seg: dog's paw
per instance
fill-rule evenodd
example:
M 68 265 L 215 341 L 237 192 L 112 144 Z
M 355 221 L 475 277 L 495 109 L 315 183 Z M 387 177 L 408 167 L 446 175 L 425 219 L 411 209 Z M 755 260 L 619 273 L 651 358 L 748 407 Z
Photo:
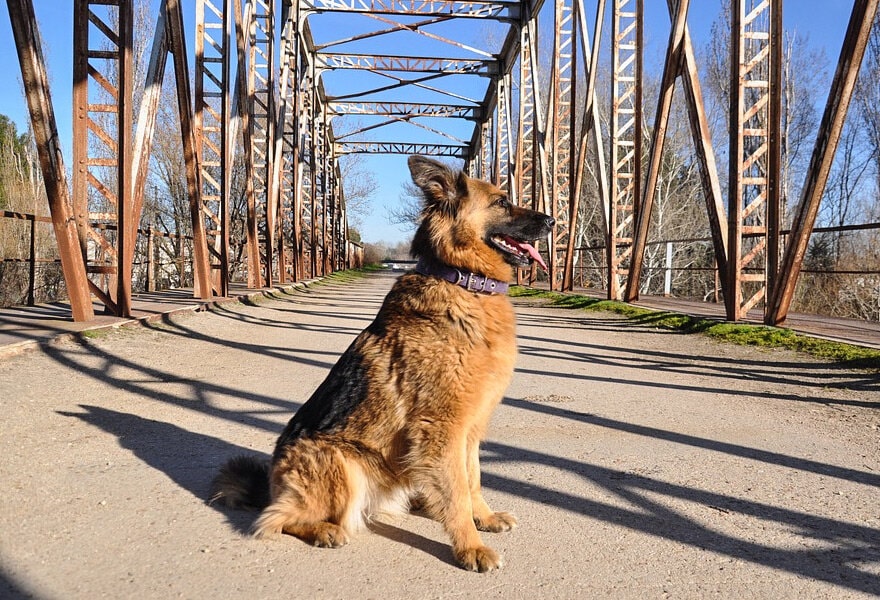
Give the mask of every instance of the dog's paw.
M 480 546 L 475 548 L 468 548 L 455 552 L 455 558 L 459 565 L 465 569 L 471 571 L 475 571 L 483 573 L 498 569 L 503 566 L 503 561 L 499 555 L 493 550 L 486 546 Z
M 516 527 L 517 521 L 513 515 L 507 512 L 495 512 L 486 517 L 478 518 L 474 518 L 475 524 L 478 530 L 488 532 L 500 532 L 509 531 Z
M 313 545 L 317 547 L 334 548 L 340 547 L 349 543 L 349 538 L 344 529 L 336 524 L 325 522 L 315 526 L 311 536 Z

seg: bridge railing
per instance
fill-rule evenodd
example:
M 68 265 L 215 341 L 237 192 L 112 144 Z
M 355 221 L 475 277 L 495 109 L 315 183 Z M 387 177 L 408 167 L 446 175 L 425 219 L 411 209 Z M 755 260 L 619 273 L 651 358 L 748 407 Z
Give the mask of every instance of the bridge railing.
M 16 246 L 19 251 L 13 256 L 0 256 L 0 306 L 27 305 L 64 298 L 65 291 L 54 243 L 49 246 L 41 240 L 54 241 L 51 232 L 40 229 L 51 225 L 51 217 L 5 210 L 0 212 L 0 220 L 25 224 L 25 230 L 4 226 L 6 244 L 1 249 L 5 252 Z M 699 237 L 651 241 L 643 279 L 643 293 L 716 302 L 721 302 L 720 273 L 714 260 L 711 237 Z M 801 271 L 805 275 L 801 288 L 810 290 L 810 294 L 801 294 L 799 307 L 807 312 L 880 321 L 880 268 L 845 268 L 833 261 L 817 257 Z M 136 289 L 150 291 L 187 286 L 192 284 L 192 252 L 160 253 L 162 241 L 185 240 L 187 247 L 192 245 L 192 236 L 165 232 L 153 227 L 138 229 L 138 246 L 142 249 L 133 265 L 138 275 Z M 606 247 L 601 245 L 575 247 L 575 285 L 579 287 L 607 289 Z M 875 223 L 815 228 L 814 235 L 880 231 L 880 223 Z M 411 267 L 410 261 L 394 261 L 403 268 Z M 783 230 L 783 240 L 791 232 Z
M 850 259 L 839 261 L 827 244 L 816 244 L 817 251 L 807 257 L 795 304 L 795 310 L 829 316 L 854 318 L 880 322 L 880 266 L 869 256 L 862 256 L 862 263 L 854 262 Z M 721 279 L 710 236 L 651 241 L 647 243 L 641 293 L 715 302 L 723 302 Z M 607 248 L 603 244 L 575 247 L 574 286 L 607 290 Z M 880 223 L 872 223 L 828 227 L 815 227 L 813 236 L 830 235 L 832 239 L 841 234 L 861 232 L 880 232 Z M 787 240 L 790 230 L 781 230 L 783 245 Z M 863 246 L 870 248 L 873 244 L 863 238 Z
M 40 302 L 60 300 L 66 296 L 61 270 L 61 263 L 51 231 L 40 229 L 51 227 L 51 217 L 4 210 L 0 214 L 0 220 L 4 221 L 0 261 L 0 306 L 33 305 Z M 160 252 L 161 240 L 184 240 L 188 246 L 192 244 L 192 236 L 165 232 L 153 227 L 138 229 L 137 246 L 142 249 L 132 267 L 139 276 L 138 287 L 141 291 L 150 291 L 191 285 L 192 261 L 191 252 L 175 253 L 170 258 L 162 259 L 164 253 Z M 14 223 L 26 224 L 24 231 Z M 115 225 L 106 225 L 107 229 L 115 229 Z M 177 277 L 172 276 L 171 269 L 177 273 Z
M 33 306 L 42 302 L 51 302 L 66 298 L 66 291 L 54 235 L 51 230 L 52 217 L 14 211 L 2 210 L 0 214 L 0 307 L 19 306 Z M 193 236 L 163 231 L 157 227 L 138 228 L 133 269 L 133 288 L 136 293 L 193 286 Z M 348 263 L 354 267 L 363 266 L 363 246 L 350 241 L 347 251 Z M 233 282 L 240 283 L 247 281 L 246 273 L 241 267 L 231 269 L 230 275 Z M 233 256 L 243 255 L 244 242 L 230 242 Z M 309 266 L 311 253 L 309 249 L 304 249 L 305 263 Z M 107 277 L 107 273 L 90 273 L 91 278 Z M 111 231 L 116 229 L 116 224 L 104 224 L 104 229 Z M 313 277 L 311 271 L 306 271 L 304 277 Z M 288 257 L 288 269 L 292 263 L 292 257 Z

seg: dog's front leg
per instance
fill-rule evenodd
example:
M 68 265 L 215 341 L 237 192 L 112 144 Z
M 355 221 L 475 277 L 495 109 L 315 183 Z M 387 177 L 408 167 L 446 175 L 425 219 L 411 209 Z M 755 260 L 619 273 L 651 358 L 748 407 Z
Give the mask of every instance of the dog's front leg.
M 481 478 L 479 458 L 479 436 L 472 435 L 468 437 L 467 454 L 468 479 L 474 522 L 479 531 L 496 532 L 509 531 L 516 526 L 517 520 L 513 515 L 507 512 L 494 512 L 486 503 L 481 492 Z
M 502 567 L 502 559 L 494 550 L 484 545 L 476 527 L 474 516 L 474 510 L 468 476 L 468 460 L 467 451 L 463 448 L 465 452 L 455 452 L 448 465 L 449 471 L 450 497 L 442 521 L 452 540 L 453 553 L 457 562 L 467 570 L 485 572 Z
M 442 455 L 423 461 L 417 471 L 419 475 L 414 482 L 421 491 L 426 510 L 442 523 L 451 539 L 453 555 L 457 563 L 467 570 L 485 572 L 502 567 L 502 560 L 495 551 L 484 545 L 474 522 L 472 504 L 468 479 L 468 464 L 466 439 L 457 443 L 434 444 L 434 447 L 443 447 Z

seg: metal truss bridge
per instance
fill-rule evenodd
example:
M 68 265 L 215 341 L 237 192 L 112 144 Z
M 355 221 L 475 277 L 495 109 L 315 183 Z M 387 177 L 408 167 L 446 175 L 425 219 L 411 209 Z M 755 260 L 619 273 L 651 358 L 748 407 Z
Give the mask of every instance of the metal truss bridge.
M 767 324 L 783 323 L 790 306 L 878 4 L 877 0 L 855 0 L 813 152 L 811 166 L 786 243 L 780 237 L 781 0 L 731 0 L 731 101 L 726 193 L 722 191 L 687 21 L 689 0 L 667 0 L 671 26 L 650 140 L 643 134 L 643 0 L 553 0 L 552 6 L 542 0 L 195 0 L 195 31 L 186 30 L 181 0 L 159 1 L 145 84 L 136 90 L 133 75 L 133 9 L 131 0 L 73 0 L 75 22 L 72 181 L 68 184 L 32 0 L 7 1 L 74 320 L 93 319 L 92 295 L 121 317 L 131 313 L 132 269 L 160 95 L 168 59 L 173 65 L 193 235 L 192 270 L 197 297 L 227 296 L 230 284 L 230 200 L 233 163 L 238 157 L 246 168 L 246 278 L 252 288 L 322 275 L 358 263 L 358 247 L 349 241 L 340 158 L 352 153 L 436 155 L 461 159 L 467 172 L 506 188 L 514 202 L 553 214 L 557 225 L 547 241 L 552 288 L 572 288 L 578 212 L 588 172 L 595 174 L 602 210 L 608 297 L 636 301 L 674 90 L 679 85 L 687 108 L 728 320 L 739 320 L 753 307 L 762 307 Z M 606 127 L 600 126 L 597 79 L 602 41 L 611 46 L 611 113 Z M 539 56 L 538 32 L 553 35 L 551 56 Z M 139 115 L 134 115 L 134 97 L 141 97 Z

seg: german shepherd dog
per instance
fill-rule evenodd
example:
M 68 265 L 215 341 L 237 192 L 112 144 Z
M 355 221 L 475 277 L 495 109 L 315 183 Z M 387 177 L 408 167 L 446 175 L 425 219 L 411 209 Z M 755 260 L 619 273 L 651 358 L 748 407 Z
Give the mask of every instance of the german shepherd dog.
M 233 507 L 263 510 L 252 529 L 257 537 L 286 533 L 320 547 L 340 547 L 376 512 L 407 508 L 411 500 L 443 525 L 451 538 L 453 557 L 464 569 L 486 572 L 503 566 L 499 554 L 483 544 L 478 531 L 505 532 L 517 525 L 512 514 L 490 510 L 481 493 L 478 450 L 490 417 L 511 379 L 516 355 L 514 311 L 504 292 L 515 268 L 544 262 L 530 242 L 547 235 L 555 221 L 542 213 L 514 206 L 500 188 L 455 172 L 440 162 L 414 155 L 408 161 L 412 177 L 425 196 L 421 218 L 410 252 L 421 261 L 415 271 L 399 277 L 374 320 L 353 342 L 305 404 L 295 414 L 279 437 L 270 463 L 251 457 L 237 457 L 225 465 L 215 480 L 212 499 Z

